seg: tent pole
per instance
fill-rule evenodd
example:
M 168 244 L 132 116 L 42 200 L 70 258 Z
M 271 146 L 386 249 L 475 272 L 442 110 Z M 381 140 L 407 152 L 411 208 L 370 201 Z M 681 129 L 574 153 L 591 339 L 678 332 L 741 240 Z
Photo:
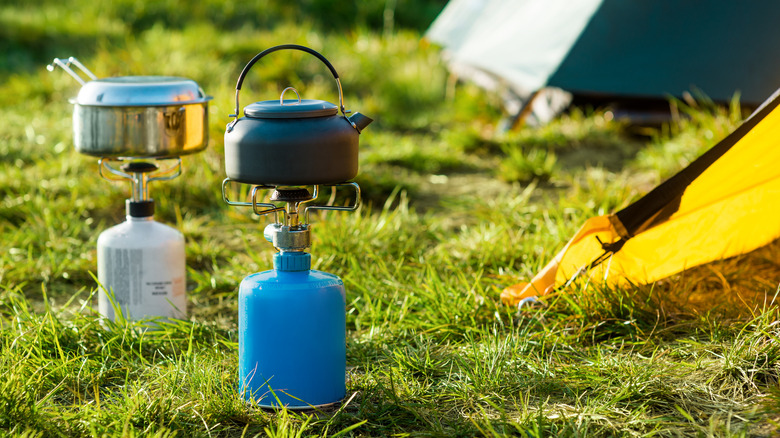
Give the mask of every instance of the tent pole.
M 508 127 L 508 131 L 514 131 L 518 129 L 523 126 L 525 120 L 531 112 L 533 107 L 533 103 L 536 98 L 540 93 L 542 89 L 539 89 L 534 91 L 522 105 L 518 112 L 512 119 Z

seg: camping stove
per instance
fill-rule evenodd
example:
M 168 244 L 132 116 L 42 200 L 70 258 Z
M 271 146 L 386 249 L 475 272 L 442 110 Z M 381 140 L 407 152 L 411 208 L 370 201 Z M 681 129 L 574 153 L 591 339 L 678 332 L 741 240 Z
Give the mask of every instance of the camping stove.
M 182 318 L 186 317 L 185 275 L 186 271 L 184 237 L 178 230 L 154 220 L 154 201 L 149 196 L 147 183 L 154 181 L 169 180 L 181 175 L 181 158 L 175 158 L 176 163 L 163 169 L 151 161 L 117 160 L 122 164 L 120 168 L 113 167 L 110 159 L 100 158 L 99 163 L 100 176 L 110 181 L 129 180 L 132 184 L 132 197 L 126 200 L 126 221 L 101 233 L 98 239 L 98 278 L 101 288 L 98 296 L 99 312 L 103 316 L 115 321 L 119 314 L 124 318 L 136 320 L 153 317 L 172 318 Z
M 273 270 L 248 275 L 241 283 L 239 289 L 239 368 L 240 390 L 244 398 L 263 407 L 311 408 L 335 403 L 345 396 L 346 347 L 345 292 L 342 280 L 335 275 L 311 269 L 311 256 L 307 251 L 311 245 L 311 227 L 308 214 L 314 210 L 356 211 L 360 202 L 360 186 L 353 182 L 329 185 L 334 200 L 337 187 L 347 187 L 354 190 L 354 199 L 349 206 L 319 205 L 313 204 L 320 193 L 320 186 L 307 187 L 253 186 L 250 196 L 252 202 L 235 202 L 228 199 L 227 192 L 232 179 L 226 178 L 222 185 L 223 199 L 228 205 L 250 207 L 256 215 L 274 215 L 275 222 L 265 227 L 264 236 L 278 251 L 273 258 Z M 258 203 L 258 194 L 262 191 L 270 192 L 268 202 Z
M 82 85 L 76 98 L 70 100 L 73 105 L 73 139 L 77 152 L 99 158 L 99 170 L 102 177 L 112 181 L 119 179 L 132 181 L 132 197 L 126 201 L 127 221 L 101 233 L 98 240 L 99 311 L 102 315 L 112 320 L 120 316 L 130 319 L 145 319 L 150 317 L 179 318 L 186 316 L 184 239 L 181 232 L 153 220 L 154 202 L 148 195 L 148 182 L 173 179 L 181 174 L 181 156 L 205 150 L 208 142 L 208 101 L 212 99 L 193 81 L 185 78 L 162 76 L 120 76 L 100 79 L 75 58 L 65 59 L 56 58 L 46 69 L 53 72 L 58 65 Z M 154 163 L 158 160 L 175 160 L 175 164 L 162 170 Z
M 323 55 L 305 46 L 285 44 L 265 49 L 246 64 L 237 81 L 234 120 L 227 125 L 225 135 L 225 168 L 227 177 L 222 184 L 223 200 L 229 205 L 251 207 L 256 215 L 274 214 L 275 222 L 264 229 L 264 236 L 278 251 L 274 256 L 272 270 L 246 276 L 239 286 L 239 369 L 240 389 L 246 401 L 265 407 L 309 408 L 339 402 L 345 395 L 346 334 L 345 317 L 345 291 L 343 283 L 337 276 L 311 269 L 311 255 L 305 251 L 311 246 L 310 210 L 355 211 L 360 204 L 360 187 L 352 179 L 357 175 L 359 135 L 372 121 L 369 117 L 346 110 L 338 72 Z M 243 82 L 252 66 L 263 57 L 281 50 L 295 50 L 309 53 L 321 61 L 334 77 L 339 98 L 338 105 L 318 99 L 303 99 L 294 87 L 284 88 L 278 99 L 255 102 L 244 107 L 244 118 L 240 113 L 239 95 Z M 347 206 L 321 205 L 316 203 L 321 187 L 331 187 L 333 200 L 338 187 L 350 187 L 354 192 L 354 202 Z M 228 186 L 231 182 L 251 185 L 250 202 L 234 202 L 227 199 Z M 258 202 L 258 192 L 270 192 L 268 202 Z

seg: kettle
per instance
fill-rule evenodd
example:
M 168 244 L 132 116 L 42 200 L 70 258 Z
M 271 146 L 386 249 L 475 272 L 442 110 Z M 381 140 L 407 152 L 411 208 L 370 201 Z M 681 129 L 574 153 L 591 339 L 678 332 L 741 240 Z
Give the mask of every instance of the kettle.
M 324 56 L 310 48 L 301 45 L 285 44 L 269 48 L 256 55 L 243 69 L 237 81 L 235 114 L 229 116 L 235 118 L 227 125 L 224 140 L 226 174 L 230 180 L 250 184 L 269 186 L 294 186 L 335 184 L 348 181 L 358 174 L 358 153 L 359 133 L 374 120 L 357 112 L 348 117 L 343 102 L 343 94 L 339 77 L 334 67 Z M 256 102 L 244 107 L 244 117 L 239 117 L 239 93 L 243 82 L 250 68 L 259 60 L 270 53 L 284 49 L 304 51 L 316 57 L 326 65 L 335 79 L 338 90 L 339 101 L 338 105 L 322 100 L 302 99 L 296 89 L 289 87 L 282 91 L 279 99 Z M 295 98 L 285 99 L 286 94 Z

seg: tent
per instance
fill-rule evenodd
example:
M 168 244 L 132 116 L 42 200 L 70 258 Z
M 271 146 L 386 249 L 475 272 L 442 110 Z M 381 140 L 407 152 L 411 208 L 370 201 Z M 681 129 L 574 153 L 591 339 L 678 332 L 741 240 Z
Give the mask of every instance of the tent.
M 678 173 L 629 206 L 613 214 L 590 218 L 553 259 L 529 282 L 507 287 L 501 294 L 502 302 L 513 305 L 525 299 L 547 293 L 579 276 L 585 275 L 611 285 L 632 284 L 647 284 L 701 264 L 749 252 L 780 238 L 780 120 L 780 89 L 732 133 Z
M 504 88 L 525 103 L 554 86 L 580 96 L 667 100 L 669 96 L 682 97 L 687 92 L 701 93 L 717 102 L 727 102 L 738 92 L 742 105 L 754 108 L 780 86 L 780 58 L 774 52 L 780 45 L 780 29 L 776 21 L 780 14 L 780 2 L 769 0 L 742 2 L 730 0 L 576 0 L 450 0 L 426 33 L 427 39 L 443 47 L 451 70 L 460 77 L 471 79 L 488 88 Z

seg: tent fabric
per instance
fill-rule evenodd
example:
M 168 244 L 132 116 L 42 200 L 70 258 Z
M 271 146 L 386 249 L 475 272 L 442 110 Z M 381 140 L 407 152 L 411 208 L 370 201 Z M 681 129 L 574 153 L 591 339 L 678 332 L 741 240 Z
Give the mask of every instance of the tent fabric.
M 556 256 L 528 283 L 520 283 L 506 288 L 501 295 L 503 303 L 514 305 L 526 298 L 546 294 L 580 275 L 612 285 L 632 284 L 647 284 L 701 264 L 749 252 L 780 238 L 780 152 L 780 89 L 732 133 L 678 173 L 629 206 L 613 214 L 589 219 Z
M 669 0 L 637 1 L 615 0 L 450 0 L 426 33 L 426 38 L 444 47 L 451 70 L 465 78 L 477 78 L 481 83 L 492 82 L 492 89 L 503 83 L 519 96 L 527 96 L 544 87 L 555 87 L 583 95 L 611 95 L 632 98 L 655 98 L 682 97 L 685 92 L 700 92 L 716 101 L 730 101 L 737 92 L 743 105 L 756 106 L 780 86 L 780 59 L 775 54 L 775 48 L 780 46 L 780 30 L 776 22 L 780 14 L 780 2 L 769 0 L 738 2 L 731 0 Z
M 561 63 L 599 5 L 601 0 L 583 0 L 574 2 L 567 0 L 526 1 L 508 0 L 458 0 L 449 2 L 426 33 L 426 38 L 444 46 L 451 55 L 451 61 L 460 72 L 468 76 L 478 75 L 481 70 L 504 80 L 518 95 L 526 95 L 547 85 L 549 76 Z M 466 71 L 469 67 L 477 71 Z

